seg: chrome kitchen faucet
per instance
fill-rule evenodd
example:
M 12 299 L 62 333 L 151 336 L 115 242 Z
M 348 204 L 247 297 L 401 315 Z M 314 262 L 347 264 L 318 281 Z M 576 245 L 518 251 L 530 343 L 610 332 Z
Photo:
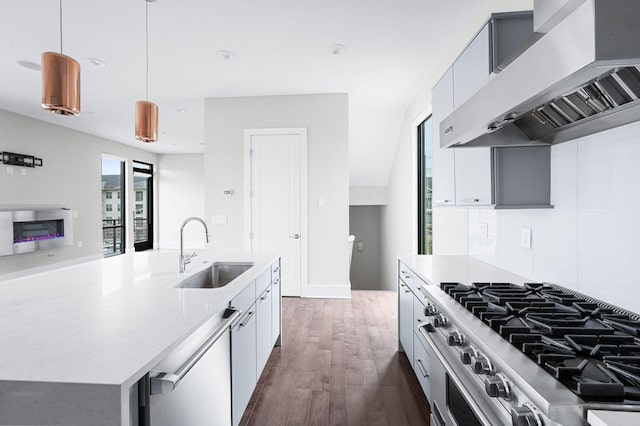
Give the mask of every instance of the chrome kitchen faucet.
M 197 217 L 190 217 L 185 219 L 181 226 L 180 231 L 180 245 L 179 268 L 179 273 L 185 272 L 185 268 L 186 264 L 190 263 L 191 259 L 196 256 L 195 252 L 188 256 L 184 256 L 183 251 L 183 231 L 187 223 L 191 221 L 199 221 L 204 226 L 205 230 L 206 242 L 209 243 L 209 235 L 207 226 L 205 222 L 201 219 Z

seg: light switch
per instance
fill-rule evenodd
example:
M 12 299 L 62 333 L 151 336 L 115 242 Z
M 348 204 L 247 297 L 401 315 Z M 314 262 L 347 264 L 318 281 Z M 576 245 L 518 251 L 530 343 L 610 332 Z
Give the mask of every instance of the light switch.
M 13 167 L 7 166 L 6 169 L 6 174 L 9 175 L 13 175 Z
M 325 208 L 326 206 L 326 201 L 324 197 L 319 197 L 318 200 L 318 207 L 321 208 Z
M 227 216 L 225 215 L 213 215 L 211 220 L 212 224 L 217 225 L 226 225 L 227 223 Z
M 19 169 L 21 170 L 21 175 L 26 176 L 27 174 L 27 170 L 28 169 L 24 168 Z
M 364 252 L 364 242 L 362 240 L 358 240 L 356 243 L 356 250 L 359 252 Z
M 522 248 L 531 249 L 532 243 L 532 232 L 531 228 L 523 228 L 525 227 L 521 228 L 521 246 Z

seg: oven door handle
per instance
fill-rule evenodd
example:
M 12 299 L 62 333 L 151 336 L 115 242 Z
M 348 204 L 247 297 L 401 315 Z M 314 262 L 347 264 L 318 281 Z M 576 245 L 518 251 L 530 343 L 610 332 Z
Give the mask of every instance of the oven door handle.
M 428 333 L 424 328 L 419 328 L 420 333 L 424 336 L 427 342 L 438 359 L 438 360 L 443 366 L 457 387 L 460 392 L 475 414 L 485 426 L 491 426 L 494 424 L 484 414 L 479 406 L 471 396 L 457 376 L 455 374 L 450 366 L 444 357 L 437 348 Z

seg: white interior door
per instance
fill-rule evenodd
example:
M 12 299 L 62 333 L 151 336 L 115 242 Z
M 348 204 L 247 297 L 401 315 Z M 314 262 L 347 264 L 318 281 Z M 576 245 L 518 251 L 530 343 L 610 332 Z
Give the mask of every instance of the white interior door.
M 250 228 L 249 237 L 250 251 L 256 253 L 281 253 L 281 288 L 283 296 L 300 296 L 306 261 L 306 199 L 304 195 L 306 190 L 306 129 L 267 129 L 265 130 L 246 130 L 249 153 L 250 169 L 250 188 L 248 192 L 250 205 Z

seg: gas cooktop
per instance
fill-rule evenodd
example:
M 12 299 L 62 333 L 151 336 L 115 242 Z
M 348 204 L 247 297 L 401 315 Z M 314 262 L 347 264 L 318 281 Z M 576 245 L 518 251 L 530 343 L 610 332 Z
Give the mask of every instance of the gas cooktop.
M 615 307 L 610 307 L 579 294 L 553 286 L 535 283 L 520 286 L 508 283 L 475 283 L 471 286 L 443 281 L 440 286 L 442 290 L 506 339 L 586 402 L 640 405 L 640 322 L 636 316 Z

